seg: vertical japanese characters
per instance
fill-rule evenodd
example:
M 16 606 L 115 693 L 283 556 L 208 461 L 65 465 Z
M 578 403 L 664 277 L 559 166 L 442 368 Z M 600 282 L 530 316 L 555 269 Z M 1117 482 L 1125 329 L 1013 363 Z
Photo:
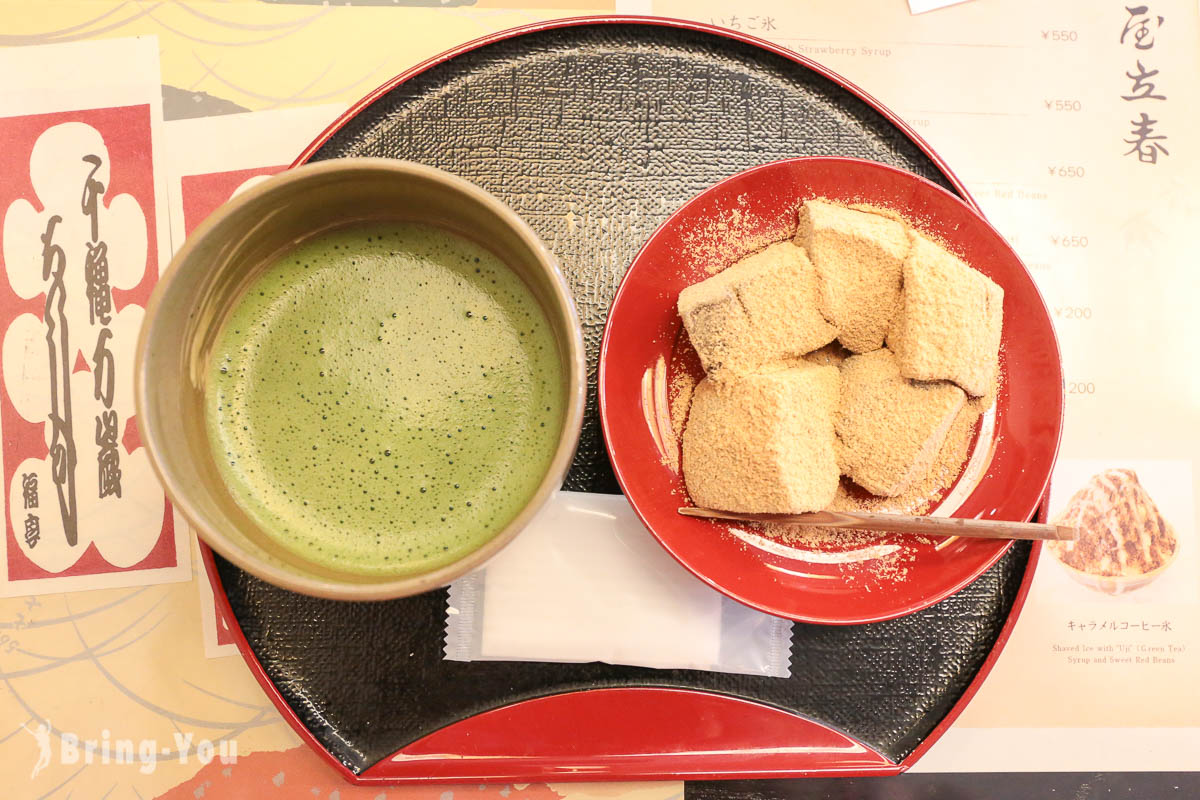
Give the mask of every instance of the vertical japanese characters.
M 37 545 L 40 539 L 40 518 L 36 512 L 39 504 L 38 483 L 38 477 L 36 472 L 22 473 L 22 499 L 23 507 L 26 512 L 24 538 L 27 546 L 31 549 Z
M 2 274 L 11 292 L 0 306 L 0 396 L 5 397 L 3 455 L 10 543 L 8 580 L 67 580 L 86 585 L 84 578 L 130 568 L 171 567 L 179 561 L 164 539 L 176 537 L 165 501 L 137 432 L 131 363 L 148 293 L 147 278 L 157 266 L 150 247 L 153 201 L 150 166 L 131 160 L 119 163 L 129 146 L 121 137 L 137 135 L 137 152 L 150 152 L 147 107 L 134 107 L 81 112 L 89 121 L 36 116 L 6 122 L 16 148 L 28 153 L 28 178 L 15 177 L 0 205 L 3 216 Z
M 49 368 L 51 478 L 55 486 L 66 544 L 73 547 L 78 543 L 77 453 L 71 395 L 72 358 L 65 275 L 70 266 L 64 249 L 56 240 L 56 233 L 64 218 L 57 213 L 49 217 L 42 239 L 42 280 L 46 282 L 44 317 Z M 98 208 L 106 186 L 95 177 L 104 162 L 100 155 L 86 154 L 81 161 L 91 166 L 82 188 L 80 208 L 90 231 L 82 265 L 90 326 L 97 330 L 91 356 L 95 398 L 103 407 L 95 417 L 95 434 L 98 498 L 121 495 L 119 437 L 119 420 L 113 407 L 115 384 L 115 362 L 108 344 L 112 337 L 112 296 L 108 278 L 107 244 L 101 236 Z M 25 519 L 25 543 L 32 549 L 41 537 L 39 518 L 32 510 Z M 37 508 L 37 474 L 31 473 L 22 479 L 26 510 Z
M 71 353 L 66 306 L 65 270 L 66 258 L 63 248 L 55 242 L 55 232 L 62 219 L 61 215 L 51 215 L 42 236 L 42 280 L 48 282 L 44 310 L 45 336 L 49 360 L 49 384 L 50 406 L 48 418 L 51 429 L 50 455 L 51 461 L 51 476 L 56 488 L 62 523 L 67 544 L 74 547 L 78 539 L 75 475 L 77 456 L 73 433 L 73 417 L 71 409 Z M 38 540 L 39 518 L 31 514 L 26 520 L 26 540 L 32 548 Z M 35 533 L 30 539 L 31 525 Z
M 107 244 L 100 236 L 97 207 L 98 199 L 105 192 L 105 185 L 94 178 L 103 162 L 99 156 L 91 154 L 83 157 L 83 161 L 93 166 L 84 184 L 80 210 L 89 218 L 91 238 L 87 245 L 84 268 L 89 320 L 93 327 L 99 326 L 92 355 L 92 368 L 94 384 L 94 398 L 104 406 L 95 417 L 95 433 L 98 497 L 102 499 L 109 496 L 121 497 L 121 477 L 119 443 L 119 422 L 117 413 L 113 408 L 115 381 L 115 367 L 113 353 L 107 346 L 112 337 L 111 328 L 112 295 L 108 275 Z
M 1158 89 L 1159 69 L 1153 68 L 1152 52 L 1159 32 L 1166 19 L 1162 16 L 1153 14 L 1149 5 L 1125 6 L 1126 18 L 1118 43 L 1133 51 L 1134 67 L 1125 72 L 1127 91 L 1120 96 L 1123 101 L 1138 104 L 1140 112 L 1130 122 L 1129 137 L 1122 140 L 1131 147 L 1123 153 L 1127 156 L 1135 155 L 1141 163 L 1157 164 L 1159 156 L 1170 156 L 1165 143 L 1168 137 L 1157 128 L 1160 120 L 1140 108 L 1148 101 L 1155 103 L 1167 102 L 1167 96 Z

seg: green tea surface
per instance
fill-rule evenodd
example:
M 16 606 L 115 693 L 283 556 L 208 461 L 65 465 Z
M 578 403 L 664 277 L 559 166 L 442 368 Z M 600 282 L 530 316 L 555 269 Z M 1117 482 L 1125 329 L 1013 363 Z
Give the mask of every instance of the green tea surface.
M 318 235 L 269 265 L 239 300 L 221 329 L 210 363 L 206 392 L 207 430 L 216 462 L 237 503 L 268 533 L 297 554 L 328 567 L 371 575 L 404 575 L 427 571 L 457 560 L 487 541 L 517 514 L 536 489 L 555 451 L 564 408 L 564 382 L 554 335 L 543 312 L 527 286 L 491 251 L 455 234 L 429 226 L 396 223 L 354 226 Z

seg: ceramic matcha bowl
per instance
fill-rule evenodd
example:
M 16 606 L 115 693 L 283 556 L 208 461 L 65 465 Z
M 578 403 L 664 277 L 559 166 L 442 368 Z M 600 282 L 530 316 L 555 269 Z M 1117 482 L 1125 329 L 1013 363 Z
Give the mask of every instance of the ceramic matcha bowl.
M 186 241 L 159 282 L 149 302 L 138 342 L 135 393 L 140 434 L 168 495 L 206 543 L 232 563 L 266 581 L 297 592 L 340 600 L 379 600 L 410 595 L 437 588 L 478 567 L 512 540 L 563 482 L 577 444 L 584 406 L 585 364 L 581 330 L 569 291 L 555 260 L 533 232 L 511 209 L 478 187 L 442 171 L 412 163 L 383 159 L 339 159 L 303 166 L 278 175 L 241 194 L 216 211 Z M 207 427 L 206 390 L 220 333 L 246 291 L 280 256 L 326 232 L 358 223 L 417 223 L 455 234 L 487 249 L 515 274 L 542 310 L 556 349 L 562 411 L 549 464 L 532 477 L 537 486 L 517 512 L 485 541 L 449 563 L 415 574 L 340 569 L 307 557 L 268 531 L 262 516 L 248 513 L 222 475 Z M 401 528 L 405 501 L 398 496 L 387 508 Z M 347 475 L 333 471 L 329 481 L 346 480 Z

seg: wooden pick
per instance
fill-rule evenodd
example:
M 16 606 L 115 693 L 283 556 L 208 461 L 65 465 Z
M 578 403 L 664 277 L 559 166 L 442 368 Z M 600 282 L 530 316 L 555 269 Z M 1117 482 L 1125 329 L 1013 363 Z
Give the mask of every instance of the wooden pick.
M 691 517 L 749 522 L 765 522 L 812 525 L 832 528 L 861 529 L 949 537 L 953 536 L 991 539 L 1073 541 L 1077 538 L 1077 528 L 1037 523 L 902 515 L 868 512 L 822 511 L 798 514 L 751 514 L 692 507 L 680 507 L 677 513 Z

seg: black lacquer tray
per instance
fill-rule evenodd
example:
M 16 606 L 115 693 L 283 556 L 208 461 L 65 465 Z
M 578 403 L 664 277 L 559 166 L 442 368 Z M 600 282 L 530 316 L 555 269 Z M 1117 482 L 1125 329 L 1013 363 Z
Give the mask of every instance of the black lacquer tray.
M 900 772 L 913 762 L 974 692 L 1016 618 L 1038 551 L 1017 544 L 985 575 L 947 601 L 902 619 L 852 627 L 795 626 L 792 679 L 781 679 L 584 664 L 486 662 L 468 664 L 442 661 L 445 591 L 384 603 L 343 604 L 294 594 L 259 581 L 209 552 L 205 555 L 224 588 L 232 624 L 244 634 L 243 652 L 268 692 L 300 733 L 356 781 L 607 779 Z M 799 155 L 857 156 L 899 166 L 965 195 L 963 188 L 927 146 L 885 109 L 832 74 L 786 50 L 706 26 L 645 19 L 590 19 L 537 25 L 472 43 L 404 74 L 356 106 L 303 155 L 300 160 L 382 155 L 430 164 L 471 180 L 502 198 L 530 223 L 560 260 L 576 297 L 589 357 L 589 395 L 583 438 L 565 487 L 580 491 L 619 492 L 607 460 L 596 407 L 596 358 L 609 301 L 633 255 L 655 227 L 683 202 L 717 180 L 763 162 Z

